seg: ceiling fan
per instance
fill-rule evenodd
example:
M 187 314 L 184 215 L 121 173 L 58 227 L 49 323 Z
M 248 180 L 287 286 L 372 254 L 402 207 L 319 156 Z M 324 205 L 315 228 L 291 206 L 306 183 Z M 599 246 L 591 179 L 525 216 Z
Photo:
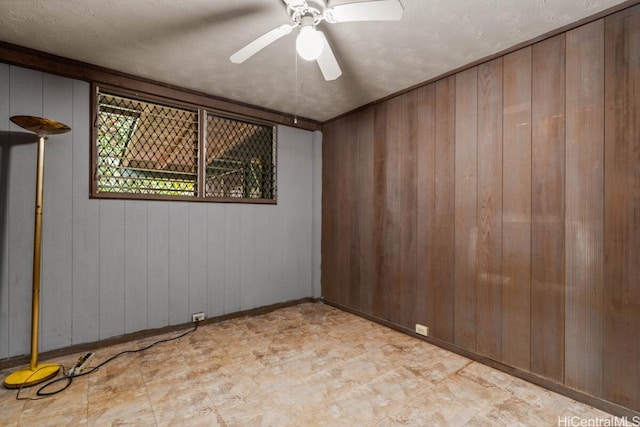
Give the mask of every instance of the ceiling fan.
M 287 13 L 292 20 L 293 24 L 283 24 L 266 33 L 231 55 L 230 60 L 234 63 L 242 63 L 267 46 L 284 36 L 291 33 L 293 29 L 300 28 L 296 43 L 296 50 L 301 57 L 306 60 L 316 60 L 325 80 L 330 81 L 338 78 L 342 72 L 334 54 L 323 32 L 316 29 L 317 25 L 324 21 L 332 24 L 336 23 L 360 21 L 396 21 L 401 19 L 403 12 L 403 8 L 399 0 L 374 0 L 343 4 L 328 7 L 325 0 L 282 0 L 286 5 Z

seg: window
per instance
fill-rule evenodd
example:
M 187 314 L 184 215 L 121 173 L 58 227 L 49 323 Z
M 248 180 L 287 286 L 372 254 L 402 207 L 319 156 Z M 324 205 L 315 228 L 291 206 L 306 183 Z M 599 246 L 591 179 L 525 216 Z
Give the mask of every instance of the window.
M 205 193 L 206 197 L 240 197 L 254 199 L 275 199 L 275 175 L 273 158 L 275 158 L 272 127 L 211 115 L 207 115 L 207 157 Z
M 96 107 L 94 132 L 92 197 L 151 199 L 189 199 L 215 201 L 245 201 L 261 203 L 274 203 L 276 199 L 275 155 L 276 151 L 274 126 L 221 115 L 197 106 L 180 105 L 130 96 L 96 87 Z

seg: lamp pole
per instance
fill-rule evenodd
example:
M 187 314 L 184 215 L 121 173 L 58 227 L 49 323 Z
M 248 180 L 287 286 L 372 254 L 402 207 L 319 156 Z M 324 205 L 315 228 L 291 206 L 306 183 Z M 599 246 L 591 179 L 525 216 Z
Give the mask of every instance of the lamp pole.
M 38 347 L 41 276 L 42 223 L 43 209 L 44 166 L 45 142 L 48 135 L 64 133 L 70 131 L 69 127 L 61 123 L 45 118 L 30 116 L 14 116 L 9 119 L 19 126 L 38 135 L 37 154 L 36 189 L 33 258 L 32 293 L 31 355 L 29 367 L 14 372 L 5 378 L 4 383 L 5 388 L 16 388 L 32 386 L 52 378 L 58 373 L 60 366 L 56 364 L 38 364 Z

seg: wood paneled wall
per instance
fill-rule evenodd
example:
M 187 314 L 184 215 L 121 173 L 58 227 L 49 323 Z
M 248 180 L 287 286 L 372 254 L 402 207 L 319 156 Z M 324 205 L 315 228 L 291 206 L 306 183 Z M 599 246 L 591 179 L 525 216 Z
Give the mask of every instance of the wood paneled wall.
M 640 408 L 640 157 L 640 6 L 634 6 L 354 113 L 325 125 L 323 144 L 322 292 L 327 300 L 412 330 L 417 322 L 429 326 L 431 336 L 465 350 L 639 412 Z
M 315 270 L 320 263 L 319 251 L 314 251 L 314 236 L 319 234 L 319 203 L 314 203 L 319 185 L 320 156 L 313 147 L 321 143 L 320 133 L 283 126 L 278 127 L 278 179 L 279 199 L 277 205 L 89 199 L 90 101 L 90 84 L 81 81 L 0 63 L 0 359 L 28 354 L 30 341 L 31 291 L 35 173 L 35 139 L 24 144 L 26 132 L 9 121 L 10 116 L 24 114 L 49 117 L 72 126 L 72 132 L 50 138 L 46 144 L 44 198 L 41 327 L 41 351 L 47 351 L 135 332 L 190 322 L 191 313 L 202 311 L 212 317 L 310 296 L 319 296 L 319 289 L 314 288 Z

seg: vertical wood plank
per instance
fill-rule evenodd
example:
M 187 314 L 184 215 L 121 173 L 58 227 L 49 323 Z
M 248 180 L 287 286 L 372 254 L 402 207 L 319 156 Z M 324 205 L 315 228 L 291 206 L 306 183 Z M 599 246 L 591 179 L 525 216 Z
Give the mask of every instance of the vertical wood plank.
M 357 142 L 354 138 L 353 124 L 355 120 L 348 116 L 338 130 L 336 143 L 341 146 L 335 147 L 338 157 L 334 162 L 336 169 L 332 171 L 336 192 L 333 196 L 331 203 L 335 204 L 336 219 L 334 223 L 334 236 L 336 245 L 334 246 L 335 292 L 337 298 L 342 304 L 349 305 L 353 304 L 351 296 L 354 286 L 352 258 L 355 254 L 353 250 L 352 218 L 353 212 L 351 171 L 355 166 L 352 161 Z
M 188 312 L 189 282 L 189 220 L 188 203 L 178 202 L 172 202 L 169 207 L 169 321 L 169 325 L 178 324 L 187 322 L 191 320 Z
M 273 280 L 273 275 L 272 270 L 278 267 L 270 262 L 270 251 L 274 250 L 278 244 L 278 236 L 279 232 L 277 227 L 273 227 L 274 222 L 269 222 L 272 220 L 270 211 L 278 208 L 271 205 L 255 206 L 255 230 L 259 231 L 255 237 L 255 267 L 254 271 L 255 277 L 254 291 L 256 296 L 256 304 L 263 305 L 267 305 L 277 301 L 280 293 L 273 291 L 278 289 L 279 282 Z
M 245 310 L 251 308 L 256 307 L 259 302 L 257 293 L 255 264 L 256 262 L 256 252 L 255 248 L 256 238 L 256 220 L 255 207 L 251 205 L 245 206 L 240 207 L 241 225 L 240 233 L 237 237 L 240 242 L 240 257 L 242 266 L 240 270 L 240 287 L 241 309 Z
M 322 215 L 323 219 L 322 234 L 322 292 L 327 299 L 341 303 L 346 303 L 341 285 L 344 275 L 344 264 L 341 264 L 342 250 L 341 236 L 339 234 L 339 214 L 340 204 L 337 198 L 340 193 L 339 182 L 339 176 L 343 172 L 339 162 L 342 157 L 342 150 L 344 150 L 344 119 L 333 122 L 323 128 L 324 133 L 322 153 L 323 157 L 322 165 L 323 173 Z
M 270 303 L 283 302 L 283 293 L 281 287 L 283 279 L 284 269 L 283 265 L 288 262 L 284 257 L 283 244 L 285 233 L 282 231 L 284 226 L 273 227 L 273 224 L 279 224 L 281 217 L 280 210 L 282 209 L 280 205 L 267 210 L 266 216 L 266 220 L 271 226 L 270 233 L 267 234 L 267 238 L 270 243 L 270 249 L 268 255 L 268 262 L 271 267 L 268 272 L 268 282 L 274 285 L 263 293 L 266 294 L 264 300 Z
M 384 122 L 383 133 L 377 135 L 376 144 L 382 155 L 376 171 L 383 189 L 380 194 L 379 205 L 379 218 L 377 222 L 380 232 L 380 250 L 379 277 L 376 295 L 380 302 L 380 315 L 383 319 L 398 322 L 400 318 L 401 279 L 399 270 L 400 264 L 399 259 L 401 248 L 399 234 L 400 198 L 400 167 L 399 163 L 400 151 L 402 104 L 400 98 L 394 98 L 385 103 L 384 107 L 376 110 L 376 121 Z
M 90 139 L 90 113 L 88 107 L 90 96 L 90 87 L 88 83 L 73 80 L 73 94 L 72 145 L 72 157 L 71 161 L 73 202 L 72 207 L 72 221 L 73 225 L 72 240 L 72 326 L 72 344 L 97 341 L 99 337 L 99 322 L 95 322 L 96 316 L 100 309 L 99 304 L 100 285 L 99 278 L 99 201 L 89 199 L 89 169 L 87 165 L 90 148 L 93 143 Z
M 321 255 L 322 203 L 322 145 L 323 135 L 321 131 L 314 131 L 312 134 L 312 212 L 311 220 L 312 232 L 312 289 L 311 297 L 318 298 L 322 296 L 321 285 Z M 372 188 L 371 184 L 372 180 L 369 180 L 368 188 Z M 369 216 L 371 216 L 372 209 L 368 209 Z
M 416 107 L 417 97 L 416 92 L 413 91 L 398 97 L 401 125 L 399 131 L 399 139 L 395 141 L 391 139 L 389 143 L 399 145 L 398 161 L 400 170 L 397 186 L 400 196 L 400 204 L 398 208 L 398 230 L 400 251 L 398 260 L 399 264 L 399 315 L 396 320 L 402 325 L 412 329 L 415 324 L 416 270 L 416 183 L 417 111 Z
M 356 308 L 367 313 L 371 312 L 373 296 L 371 285 L 374 281 L 373 237 L 374 215 L 373 203 L 375 190 L 373 185 L 374 179 L 374 108 L 369 108 L 358 113 L 356 118 L 357 122 L 357 157 L 356 180 L 355 178 L 357 192 L 353 200 L 357 205 L 355 226 L 357 230 L 358 242 L 357 264 L 359 269 L 359 304 Z
M 602 395 L 603 367 L 603 328 L 602 301 L 604 288 L 603 275 L 604 124 L 604 20 L 599 20 L 570 31 L 566 36 L 566 168 L 565 189 L 566 193 L 565 238 L 565 385 L 598 396 Z
M 124 232 L 125 246 L 124 273 L 124 301 L 125 305 L 124 320 L 125 334 L 146 329 L 148 325 L 148 255 L 148 202 L 140 201 L 126 201 L 124 208 Z
M 502 324 L 502 361 L 508 365 L 518 367 L 528 371 L 530 367 L 530 327 L 531 255 L 531 47 L 526 47 L 504 57 L 503 154 L 504 163 L 503 176 L 503 233 L 502 237 L 503 255 Z
M 416 296 L 416 323 L 430 326 L 435 324 L 435 314 L 436 308 L 439 303 L 435 297 L 437 286 L 431 275 L 435 256 L 433 244 L 435 233 L 435 165 L 436 159 L 435 150 L 436 106 L 435 83 L 417 89 L 417 109 L 418 125 L 416 185 L 417 189 L 416 224 L 416 279 L 417 283 Z
M 339 128 L 339 121 L 335 121 L 323 127 L 322 166 L 322 199 L 321 208 L 322 212 L 321 247 L 321 268 L 322 272 L 321 283 L 321 288 L 322 296 L 331 301 L 336 301 L 334 281 L 335 273 L 334 259 L 335 233 L 335 226 L 336 216 L 334 210 L 336 205 L 331 200 L 336 191 L 334 183 L 334 173 L 336 170 L 334 163 L 337 158 L 337 132 Z
M 502 154 L 502 57 L 478 66 L 478 203 L 477 298 L 477 349 L 479 353 L 498 360 L 501 356 L 502 275 Z
M 352 205 L 350 175 L 354 166 L 351 162 L 355 144 L 353 137 L 353 118 L 347 117 L 345 125 L 340 131 L 340 138 L 341 144 L 339 157 L 336 162 L 337 172 L 335 179 L 338 191 L 334 196 L 337 217 L 336 226 L 336 236 L 339 237 L 335 255 L 336 275 L 338 279 L 335 284 L 337 287 L 336 291 L 339 299 L 346 305 L 350 305 L 353 279 L 352 274 L 352 267 L 353 239 L 351 223 L 353 210 Z
M 434 318 L 432 336 L 451 342 L 454 336 L 455 248 L 455 95 L 455 77 L 450 77 L 436 82 L 435 159 L 435 225 L 433 246 L 434 252 L 433 271 L 431 275 L 434 287 L 432 295 Z
M 388 308 L 387 319 L 393 322 L 400 322 L 401 296 L 403 281 L 400 258 L 402 249 L 401 229 L 401 204 L 402 200 L 401 189 L 401 167 L 400 163 L 402 146 L 402 99 L 397 97 L 390 100 L 387 112 L 387 132 L 385 136 L 385 146 L 387 158 L 385 171 L 386 189 L 384 205 L 386 212 L 386 220 L 384 229 L 385 243 L 383 253 L 389 267 L 389 274 L 386 281 L 388 300 Z
M 241 258 L 241 249 L 239 237 L 241 232 L 240 207 L 235 204 L 225 204 L 224 234 L 225 246 L 224 261 L 224 307 L 225 313 L 232 313 L 240 310 L 241 304 L 240 282 Z
M 604 269 L 604 280 L 606 287 L 604 298 L 604 394 L 607 399 L 640 412 L 640 339 L 640 283 L 640 5 L 605 18 L 605 166 Z
M 124 212 L 124 202 L 115 200 L 100 200 L 100 221 L 99 226 L 100 240 L 99 244 L 100 262 L 99 268 L 100 286 L 99 308 L 100 328 L 100 340 L 124 334 L 125 302 L 125 279 L 124 275 L 125 253 Z
M 72 171 L 68 166 L 72 153 L 72 133 L 48 137 L 46 142 L 43 198 L 42 267 L 41 301 L 42 339 L 41 351 L 71 346 L 72 317 Z M 73 83 L 71 79 L 43 74 L 43 115 L 71 126 L 73 115 Z
M 12 186 L 8 192 L 8 208 L 7 221 L 9 225 L 8 242 L 9 287 L 9 356 L 29 354 L 30 344 L 33 248 L 36 170 L 36 143 L 13 145 L 9 152 L 9 166 L 8 183 L 20 183 L 20 186 Z M 9 116 L 20 115 L 42 115 L 42 73 L 11 66 L 9 70 L 10 76 L 10 103 Z M 27 132 L 11 122 L 9 130 L 13 132 Z
M 347 306 L 359 308 L 361 304 L 361 296 L 360 289 L 362 285 L 359 261 L 361 243 L 359 237 L 359 230 L 357 226 L 358 202 L 358 195 L 359 191 L 357 177 L 359 168 L 358 155 L 359 142 L 358 137 L 358 124 L 357 117 L 351 116 L 346 119 L 347 123 L 343 135 L 343 143 L 344 147 L 340 161 L 342 165 L 340 176 L 339 216 L 341 225 L 339 234 L 346 237 L 343 243 L 345 252 L 343 262 L 346 275 L 343 279 L 344 299 Z
M 149 328 L 156 328 L 169 325 L 169 301 L 170 279 L 169 269 L 170 263 L 170 249 L 169 245 L 170 221 L 169 203 L 147 203 L 147 220 L 148 258 L 147 262 L 148 270 L 147 275 L 148 285 L 147 310 Z
M 366 136 L 366 122 L 361 119 L 361 114 L 356 113 L 355 115 L 345 118 L 344 128 L 342 134 L 344 149 L 341 161 L 345 169 L 341 175 L 343 180 L 341 184 L 342 192 L 345 198 L 340 201 L 345 207 L 345 215 L 341 216 L 344 227 L 342 231 L 348 236 L 348 257 L 347 261 L 348 269 L 348 280 L 345 284 L 348 306 L 361 310 L 363 306 L 363 300 L 367 294 L 363 292 L 367 285 L 364 281 L 361 261 L 364 255 L 362 251 L 365 247 L 361 238 L 367 238 L 361 231 L 361 221 L 360 214 L 366 214 L 364 207 L 366 199 L 361 196 L 362 190 L 367 191 L 362 181 L 363 168 L 365 171 L 368 165 L 363 165 L 360 159 L 360 151 L 362 147 L 372 142 L 361 139 Z M 361 128 L 365 130 L 361 136 Z
M 209 204 L 207 208 L 207 307 L 206 312 L 208 317 L 218 316 L 224 314 L 224 307 L 225 253 L 225 206 L 221 204 Z
M 559 382 L 563 382 L 564 352 L 564 232 L 565 108 L 565 35 L 561 34 L 532 46 L 532 122 L 532 253 L 531 324 L 536 326 L 531 333 L 531 371 Z
M 454 341 L 456 345 L 471 351 L 476 351 L 477 270 L 478 220 L 478 110 L 478 67 L 456 74 L 456 99 L 455 182 L 455 291 L 454 314 Z
M 189 205 L 189 307 L 188 314 L 199 312 L 204 312 L 208 315 L 207 310 L 208 306 L 207 279 L 208 240 L 207 205 L 200 203 L 193 203 Z
M 311 133 L 297 129 L 285 128 L 280 134 L 278 158 L 280 179 L 282 183 L 279 187 L 282 191 L 282 196 L 279 201 L 280 213 L 279 223 L 281 232 L 285 238 L 283 242 L 282 261 L 283 270 L 281 290 L 281 298 L 286 301 L 309 296 L 311 291 L 311 233 L 310 220 L 312 215 L 311 206 L 312 181 L 310 172 L 312 160 Z
M 9 246 L 8 236 L 9 232 L 8 215 L 8 198 L 9 184 L 8 180 L 9 172 L 9 155 L 11 140 L 8 135 L 0 135 L 0 358 L 9 358 L 9 279 L 8 250 Z M 4 130 L 8 130 L 10 126 L 9 113 L 10 76 L 8 64 L 0 63 L 0 127 Z
M 389 195 L 394 189 L 389 185 L 387 177 L 387 169 L 393 169 L 393 152 L 389 152 L 387 142 L 389 103 L 386 102 L 375 106 L 374 121 L 374 224 L 375 280 L 373 294 L 373 314 L 383 319 L 388 319 L 391 311 L 391 297 L 390 284 L 397 283 L 395 275 L 393 260 L 389 258 L 387 251 L 396 249 L 388 244 L 389 229 L 392 225 L 393 219 L 387 207 Z M 392 237 L 392 242 L 397 240 Z

